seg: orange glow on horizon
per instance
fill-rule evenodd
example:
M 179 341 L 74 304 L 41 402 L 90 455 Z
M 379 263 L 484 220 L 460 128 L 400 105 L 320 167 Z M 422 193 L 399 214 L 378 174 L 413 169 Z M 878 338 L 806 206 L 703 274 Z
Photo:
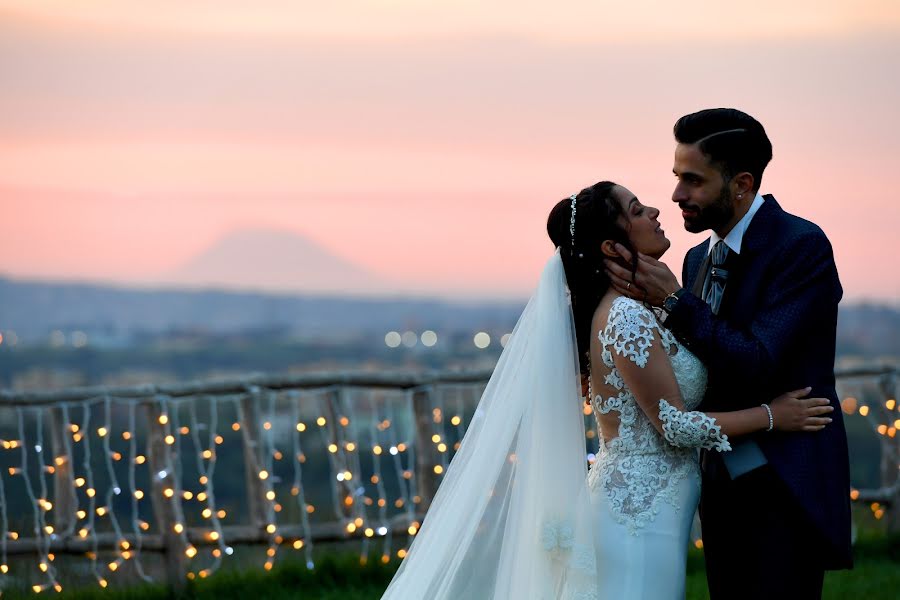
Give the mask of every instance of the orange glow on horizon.
M 672 122 L 681 115 L 706 106 L 736 105 L 761 119 L 773 141 L 776 156 L 766 173 L 762 191 L 774 193 L 785 209 L 819 223 L 832 240 L 847 299 L 900 300 L 900 280 L 882 276 L 873 240 L 886 257 L 899 252 L 900 205 L 891 200 L 892 173 L 900 156 L 900 82 L 887 76 L 900 49 L 900 4 L 889 0 L 757 2 L 752 11 L 706 1 L 609 3 L 575 0 L 565 7 L 534 1 L 423 3 L 417 0 L 349 0 L 340 3 L 216 0 L 142 2 L 118 0 L 0 0 L 4 95 L 0 95 L 0 205 L 5 227 L 0 240 L 0 276 L 95 280 L 138 285 L 155 284 L 235 232 L 264 231 L 291 233 L 385 281 L 385 290 L 457 296 L 527 297 L 551 248 L 545 232 L 546 215 L 557 200 L 603 178 L 620 182 L 662 212 L 660 219 L 673 244 L 665 259 L 678 274 L 684 252 L 704 238 L 686 233 L 671 200 Z

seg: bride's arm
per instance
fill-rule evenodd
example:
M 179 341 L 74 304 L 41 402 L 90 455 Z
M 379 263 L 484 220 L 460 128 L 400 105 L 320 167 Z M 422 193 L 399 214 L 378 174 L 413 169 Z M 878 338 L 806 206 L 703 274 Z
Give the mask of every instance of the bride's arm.
M 726 370 L 732 374 L 737 385 L 754 384 L 791 359 L 791 352 L 799 339 L 818 324 L 831 322 L 842 293 L 830 242 L 820 229 L 815 228 L 785 241 L 777 251 L 779 258 L 773 265 L 768 284 L 760 293 L 762 304 L 747 326 L 739 327 L 712 313 L 706 302 L 690 293 L 685 293 L 666 320 L 666 327 L 688 346 L 712 370 Z M 658 304 L 670 292 L 678 289 L 679 284 L 667 266 L 657 260 L 641 255 L 635 280 L 621 265 L 609 262 L 607 268 L 615 288 L 625 295 L 636 295 L 638 286 L 650 290 L 651 303 Z M 632 255 L 619 245 L 616 249 L 628 261 L 632 260 Z M 732 369 L 734 364 L 741 364 L 741 369 Z M 632 280 L 637 286 L 630 286 Z
M 634 396 L 636 401 L 654 426 L 670 444 L 683 447 L 698 447 L 722 451 L 731 449 L 727 438 L 745 435 L 769 429 L 768 411 L 762 406 L 730 412 L 706 413 L 698 411 L 686 411 L 669 356 L 661 344 L 658 326 L 651 312 L 631 302 L 621 313 L 609 315 L 614 320 L 611 328 L 613 361 L 623 380 Z M 772 405 L 775 428 L 786 431 L 815 431 L 824 427 L 830 420 L 820 417 L 832 410 L 826 399 L 800 399 L 809 390 L 799 390 L 779 397 Z

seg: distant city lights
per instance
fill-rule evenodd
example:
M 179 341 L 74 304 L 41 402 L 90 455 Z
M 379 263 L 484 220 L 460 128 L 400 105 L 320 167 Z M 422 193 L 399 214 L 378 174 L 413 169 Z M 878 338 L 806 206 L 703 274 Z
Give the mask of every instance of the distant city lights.
M 402 334 L 401 339 L 403 345 L 408 348 L 412 348 L 416 345 L 418 341 L 418 337 L 415 332 L 411 331 L 407 331 Z
M 437 345 L 438 341 L 438 334 L 433 330 L 425 330 L 420 334 L 410 330 L 402 332 L 396 331 L 390 331 L 385 334 L 384 338 L 384 342 L 387 347 L 393 349 L 402 347 L 407 348 L 414 348 L 418 343 L 427 348 L 431 348 Z M 480 351 L 489 348 L 492 342 L 490 334 L 484 331 L 480 331 L 475 333 L 472 339 L 474 344 Z M 511 336 L 510 332 L 500 337 L 500 343 L 502 347 L 505 347 Z
M 395 331 L 389 331 L 385 336 L 384 341 L 386 346 L 390 348 L 397 348 L 401 346 L 408 348 L 414 348 L 420 341 L 424 347 L 433 347 L 437 344 L 438 338 L 437 333 L 432 330 L 426 330 L 419 335 L 413 331 L 409 330 L 402 333 Z
M 54 330 L 50 336 L 50 343 L 52 347 L 62 347 L 65 343 L 65 334 L 60 330 Z
M 385 336 L 385 344 L 390 348 L 395 348 L 399 347 L 402 342 L 402 337 L 398 332 L 394 331 L 389 331 Z
M 474 336 L 473 341 L 476 347 L 480 349 L 485 349 L 490 346 L 491 340 L 490 335 L 483 331 L 479 332 Z

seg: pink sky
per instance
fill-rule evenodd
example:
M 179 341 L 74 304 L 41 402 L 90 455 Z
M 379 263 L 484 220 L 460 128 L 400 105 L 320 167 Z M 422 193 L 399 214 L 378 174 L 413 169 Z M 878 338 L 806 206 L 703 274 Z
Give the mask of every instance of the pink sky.
M 753 13 L 740 13 L 723 3 L 634 1 L 612 9 L 607 2 L 440 2 L 354 0 L 339 3 L 239 2 L 0 1 L 0 215 L 0 272 L 20 277 L 87 279 L 130 283 L 156 280 L 234 230 L 263 227 L 298 232 L 342 257 L 421 291 L 459 295 L 525 295 L 551 249 L 544 232 L 545 215 L 558 199 L 600 179 L 614 179 L 663 211 L 661 219 L 674 244 L 666 259 L 678 266 L 685 250 L 702 238 L 685 233 L 671 201 L 672 124 L 681 114 L 710 106 L 738 106 L 763 121 L 776 152 L 762 185 L 787 208 L 820 224 L 831 237 L 848 299 L 900 300 L 900 271 L 884 263 L 900 253 L 900 209 L 891 196 L 900 159 L 900 9 L 895 2 L 755 1 Z

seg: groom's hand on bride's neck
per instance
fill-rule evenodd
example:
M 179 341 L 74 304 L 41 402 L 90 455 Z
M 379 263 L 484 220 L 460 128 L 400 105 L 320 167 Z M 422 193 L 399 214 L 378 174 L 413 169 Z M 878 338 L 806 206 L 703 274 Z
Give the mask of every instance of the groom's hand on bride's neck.
M 633 275 L 631 270 L 612 260 L 605 259 L 606 272 L 614 289 L 623 295 L 649 304 L 653 306 L 662 306 L 666 297 L 682 288 L 677 279 L 666 264 L 639 252 L 637 258 L 637 268 Z M 620 244 L 615 244 L 614 248 L 625 264 L 633 264 L 634 256 L 629 250 Z

